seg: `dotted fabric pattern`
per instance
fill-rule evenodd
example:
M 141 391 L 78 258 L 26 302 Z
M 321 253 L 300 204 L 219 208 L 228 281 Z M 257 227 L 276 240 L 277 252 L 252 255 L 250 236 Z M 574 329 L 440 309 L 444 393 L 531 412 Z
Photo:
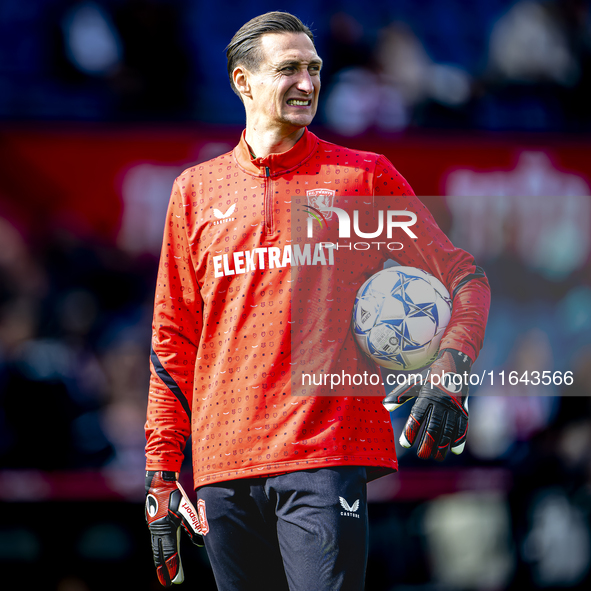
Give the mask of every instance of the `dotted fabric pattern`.
M 354 386 L 302 385 L 302 374 L 378 373 L 375 365 L 358 350 L 350 331 L 351 310 L 357 288 L 390 257 L 401 264 L 423 268 L 438 277 L 452 293 L 455 285 L 475 270 L 473 258 L 450 243 L 405 180 L 383 155 L 351 150 L 325 142 L 307 130 L 289 152 L 253 159 L 243 136 L 234 151 L 184 171 L 175 181 L 167 215 L 155 299 L 152 348 L 154 352 L 146 428 L 147 470 L 180 470 L 185 442 L 192 434 L 194 486 L 211 482 L 325 466 L 365 465 L 371 479 L 397 469 L 390 415 L 382 405 L 383 385 Z M 454 310 L 442 346 L 457 348 L 475 359 L 482 345 L 490 298 L 486 278 L 463 284 L 454 300 Z M 413 241 L 398 227 L 388 239 L 385 227 L 377 238 L 340 238 L 336 214 L 325 213 L 323 223 L 313 222 L 313 237 L 308 237 L 309 206 L 337 207 L 352 214 L 358 210 L 357 229 L 367 235 L 375 232 L 377 211 L 411 211 L 417 214 Z M 366 250 L 357 250 L 353 243 L 378 242 Z M 319 248 L 320 243 L 339 243 L 339 249 Z M 404 246 L 398 251 L 387 250 L 387 243 Z

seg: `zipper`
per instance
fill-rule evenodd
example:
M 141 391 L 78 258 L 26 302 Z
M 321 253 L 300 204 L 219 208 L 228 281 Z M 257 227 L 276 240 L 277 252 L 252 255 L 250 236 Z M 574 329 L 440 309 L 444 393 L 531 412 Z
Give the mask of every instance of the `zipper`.
M 268 166 L 265 166 L 265 194 L 264 198 L 265 220 L 265 231 L 266 235 L 271 235 L 273 228 L 273 207 L 272 198 L 273 200 L 272 191 L 272 182 L 270 176 L 270 170 Z

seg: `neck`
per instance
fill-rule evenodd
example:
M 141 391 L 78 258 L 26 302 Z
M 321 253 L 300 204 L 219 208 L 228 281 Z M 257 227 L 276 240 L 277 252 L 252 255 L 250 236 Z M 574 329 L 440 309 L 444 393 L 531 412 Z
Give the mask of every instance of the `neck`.
M 261 133 L 255 127 L 251 127 L 247 124 L 245 138 L 251 150 L 256 158 L 263 158 L 274 153 L 276 154 L 285 152 L 291 149 L 302 136 L 304 132 L 305 128 L 298 128 L 294 131 L 286 135 L 270 131 Z

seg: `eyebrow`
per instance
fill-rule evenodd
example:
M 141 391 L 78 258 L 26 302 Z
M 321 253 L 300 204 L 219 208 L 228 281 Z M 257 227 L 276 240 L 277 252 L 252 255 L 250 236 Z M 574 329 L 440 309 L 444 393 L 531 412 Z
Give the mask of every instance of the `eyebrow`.
M 279 62 L 276 67 L 281 68 L 287 66 L 300 66 L 303 60 L 284 60 L 286 61 Z M 323 63 L 321 58 L 317 57 L 319 58 L 314 58 L 309 61 L 309 65 L 315 65 L 322 66 Z

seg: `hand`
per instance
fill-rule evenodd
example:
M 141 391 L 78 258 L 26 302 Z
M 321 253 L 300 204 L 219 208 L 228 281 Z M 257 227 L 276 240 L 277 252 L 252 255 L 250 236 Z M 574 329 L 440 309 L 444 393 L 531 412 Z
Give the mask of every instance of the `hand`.
M 147 471 L 146 476 L 146 518 L 150 532 L 154 560 L 159 582 L 166 587 L 184 582 L 184 575 L 179 550 L 181 524 L 193 543 L 203 547 L 203 542 L 198 514 L 180 485 L 174 472 L 160 471 Z
M 468 356 L 454 349 L 442 349 L 430 368 L 429 380 L 425 380 L 419 391 L 404 430 L 400 437 L 400 445 L 410 449 L 422 428 L 424 427 L 418 446 L 417 454 L 420 459 L 433 458 L 438 461 L 444 461 L 449 448 L 456 455 L 461 454 L 465 446 L 468 426 L 468 411 L 467 407 L 468 383 L 471 361 Z M 403 393 L 403 402 L 417 390 L 416 386 Z
M 416 374 L 409 374 L 416 376 L 421 376 L 421 378 L 410 379 L 407 375 L 407 380 L 393 388 L 382 401 L 385 408 L 390 412 L 395 410 L 410 400 L 416 397 L 419 393 L 423 384 L 426 383 L 430 372 L 429 367 Z

